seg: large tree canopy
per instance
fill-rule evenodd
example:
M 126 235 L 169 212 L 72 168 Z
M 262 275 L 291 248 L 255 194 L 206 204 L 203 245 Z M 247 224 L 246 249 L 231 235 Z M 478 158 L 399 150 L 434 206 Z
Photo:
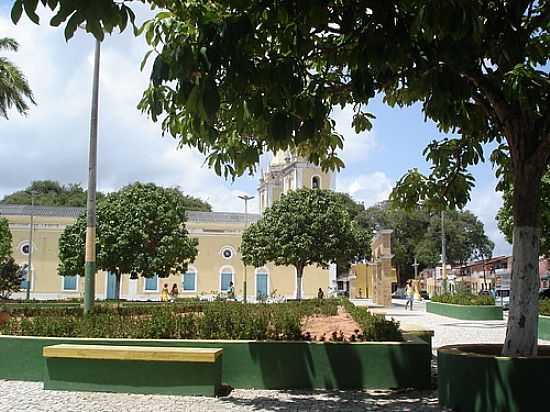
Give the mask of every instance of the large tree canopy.
M 393 208 L 387 201 L 365 209 L 356 218 L 357 222 L 367 230 L 373 230 L 387 228 L 393 229 L 392 242 L 393 263 L 396 267 L 401 282 L 412 277 L 414 272 L 413 265 L 416 256 L 420 270 L 425 267 L 432 267 L 441 262 L 441 221 L 439 213 L 435 213 L 425 208 L 419 208 L 408 210 Z M 475 215 L 468 211 L 446 211 L 445 216 L 445 229 L 447 248 L 447 262 L 451 264 L 462 264 L 473 259 L 485 259 L 491 257 L 494 244 L 486 235 L 483 225 Z
M 185 271 L 188 263 L 193 261 L 197 253 L 197 240 L 189 238 L 185 225 L 185 203 L 183 195 L 177 190 L 158 187 L 153 184 L 135 183 L 107 196 L 97 204 L 97 265 L 98 269 L 116 273 L 120 279 L 120 274 L 136 272 L 146 277 L 155 276 L 165 277 L 176 271 Z M 86 215 L 81 215 L 75 223 L 66 227 L 59 241 L 59 252 L 60 264 L 58 270 L 60 275 L 84 275 L 84 258 L 86 230 Z
M 80 184 L 73 184 L 63 185 L 56 181 L 46 180 L 33 181 L 26 189 L 15 192 L 5 196 L 0 203 L 30 205 L 31 203 L 31 192 L 34 192 L 34 204 L 44 206 L 61 206 L 86 207 L 87 199 L 87 191 L 82 188 Z M 188 195 L 182 195 L 184 199 L 185 209 L 188 211 L 212 211 L 211 205 L 207 202 L 195 197 Z M 105 195 L 101 192 L 97 192 L 96 199 L 101 200 Z
M 269 262 L 279 265 L 290 265 L 296 267 L 297 277 L 297 299 L 302 298 L 301 281 L 305 267 L 311 265 L 326 267 L 331 263 L 344 264 L 365 257 L 369 249 L 370 233 L 362 230 L 352 221 L 342 197 L 334 192 L 317 189 L 299 189 L 285 194 L 269 208 L 265 210 L 260 220 L 250 225 L 243 234 L 241 246 L 241 254 L 245 263 L 259 268 Z
M 540 197 L 541 202 L 539 220 L 540 218 L 540 253 L 550 258 L 550 173 L 546 173 L 541 180 Z M 504 188 L 503 195 L 503 206 L 499 210 L 497 216 L 497 221 L 498 227 L 505 236 L 509 243 L 513 243 L 513 228 L 514 230 L 512 203 L 513 199 L 513 189 L 509 184 Z
M 8 119 L 8 109 L 15 108 L 21 114 L 27 114 L 29 109 L 27 100 L 33 104 L 35 103 L 32 91 L 24 75 L 19 68 L 9 61 L 6 57 L 0 56 L 0 116 Z M 6 50 L 17 52 L 19 45 L 14 39 L 8 38 L 0 38 L 0 51 Z
M 492 154 L 499 176 L 513 183 L 514 260 L 507 334 L 503 354 L 535 355 L 537 351 L 538 244 L 540 182 L 550 159 L 550 82 L 547 65 L 550 54 L 550 0 L 467 1 L 379 0 L 322 1 L 254 0 L 189 0 L 184 3 L 174 0 L 148 0 L 150 4 L 164 8 L 142 31 L 156 54 L 149 86 L 139 107 L 163 123 L 163 128 L 185 145 L 192 145 L 208 155 L 209 164 L 219 173 L 238 175 L 254 167 L 263 151 L 291 148 L 324 167 L 341 168 L 337 153 L 344 139 L 335 132 L 331 114 L 334 106 L 352 104 L 355 111 L 353 125 L 358 132 L 372 126 L 365 105 L 379 91 L 389 105 L 406 106 L 420 101 L 426 117 L 436 122 L 440 130 L 458 135 L 430 143 L 425 153 L 434 166 L 427 177 L 414 169 L 400 180 L 392 198 L 411 207 L 421 202 L 437 207 L 462 207 L 468 202 L 474 181 L 468 168 L 484 160 L 483 145 L 491 141 L 497 145 Z M 41 0 L 53 10 L 60 6 L 51 24 L 66 22 L 66 34 L 70 37 L 82 21 L 99 38 L 116 26 L 124 28 L 131 14 L 125 3 L 106 0 L 92 2 L 61 0 Z M 37 1 L 17 1 L 12 10 L 12 19 L 17 22 L 23 11 L 36 22 Z
M 19 267 L 11 256 L 12 248 L 12 236 L 7 219 L 0 217 L 0 298 L 8 298 L 11 293 L 19 291 L 22 279 L 22 274 Z

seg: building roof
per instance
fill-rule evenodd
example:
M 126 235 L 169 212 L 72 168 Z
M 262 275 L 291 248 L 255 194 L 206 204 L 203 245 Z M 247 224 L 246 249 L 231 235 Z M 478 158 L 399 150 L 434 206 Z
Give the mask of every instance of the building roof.
M 9 215 L 30 216 L 32 210 L 34 216 L 61 217 L 76 218 L 86 210 L 84 208 L 76 207 L 33 206 L 27 205 L 20 205 L 0 204 L 0 216 L 5 215 Z M 248 218 L 249 223 L 256 222 L 261 215 L 249 213 L 247 218 L 244 213 L 222 212 L 214 212 L 188 211 L 187 216 L 189 222 L 229 223 L 246 223 Z
M 9 215 L 30 216 L 32 210 L 34 216 L 61 217 L 77 218 L 85 209 L 78 207 L 67 207 L 45 206 L 16 205 L 8 204 L 0 204 L 0 215 Z
M 245 222 L 251 223 L 256 221 L 260 218 L 260 214 L 255 214 L 249 213 L 247 217 L 244 213 L 224 212 L 212 212 L 192 211 L 187 212 L 188 222 L 198 222 L 221 223 L 247 223 Z

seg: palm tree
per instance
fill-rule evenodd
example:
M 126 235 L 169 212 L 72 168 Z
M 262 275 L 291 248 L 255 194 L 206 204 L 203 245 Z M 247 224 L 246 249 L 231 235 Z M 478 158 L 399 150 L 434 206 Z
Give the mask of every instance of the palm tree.
M 36 104 L 34 100 L 32 91 L 23 73 L 5 57 L 0 56 L 0 117 L 8 118 L 7 111 L 13 106 L 21 114 L 27 115 L 29 108 L 25 100 L 26 97 L 31 103 Z M 13 38 L 0 38 L 0 50 L 7 50 L 17 52 L 19 45 Z

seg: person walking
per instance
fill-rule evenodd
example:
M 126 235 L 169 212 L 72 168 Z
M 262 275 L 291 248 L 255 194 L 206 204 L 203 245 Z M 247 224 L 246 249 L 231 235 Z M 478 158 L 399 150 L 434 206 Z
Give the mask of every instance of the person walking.
M 170 292 L 170 301 L 172 302 L 176 302 L 179 292 L 178 287 L 176 283 L 174 283 Z
M 408 279 L 406 287 L 406 298 L 405 311 L 410 305 L 410 309 L 412 312 L 413 308 L 414 296 L 414 289 L 412 285 L 412 281 Z
M 322 289 L 323 288 L 319 288 L 318 293 L 318 299 L 321 300 L 324 298 L 324 293 Z
M 164 284 L 164 286 L 161 292 L 161 301 L 164 302 L 168 302 L 169 300 L 169 295 L 168 284 Z

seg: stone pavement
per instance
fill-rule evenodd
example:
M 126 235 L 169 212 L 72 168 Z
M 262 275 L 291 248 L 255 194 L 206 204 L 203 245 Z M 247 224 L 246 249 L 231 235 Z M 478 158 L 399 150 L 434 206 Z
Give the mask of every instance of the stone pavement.
M 479 343 L 494 343 L 503 344 L 505 337 L 507 317 L 507 311 L 504 312 L 504 320 L 500 321 L 472 321 L 455 319 L 443 316 L 427 313 L 424 302 L 415 302 L 413 306 L 414 311 L 404 310 L 405 300 L 393 299 L 393 308 L 375 308 L 371 309 L 373 313 L 385 313 L 387 318 L 392 318 L 398 321 L 403 325 L 414 325 L 434 330 L 434 335 L 432 343 L 434 349 L 447 345 L 454 344 Z M 550 341 L 539 340 L 539 344 L 550 344 Z
M 300 411 L 341 412 L 350 411 L 427 412 L 440 411 L 435 391 L 324 391 L 303 392 L 295 391 L 235 390 L 227 397 L 215 398 L 180 396 L 141 395 L 80 392 L 43 391 L 42 383 L 0 380 L 0 412 L 18 412 L 23 411 L 44 412 L 48 411 L 91 412 L 132 412 L 151 411 L 166 412 L 170 411 L 193 412 L 243 411 L 266 412 Z

